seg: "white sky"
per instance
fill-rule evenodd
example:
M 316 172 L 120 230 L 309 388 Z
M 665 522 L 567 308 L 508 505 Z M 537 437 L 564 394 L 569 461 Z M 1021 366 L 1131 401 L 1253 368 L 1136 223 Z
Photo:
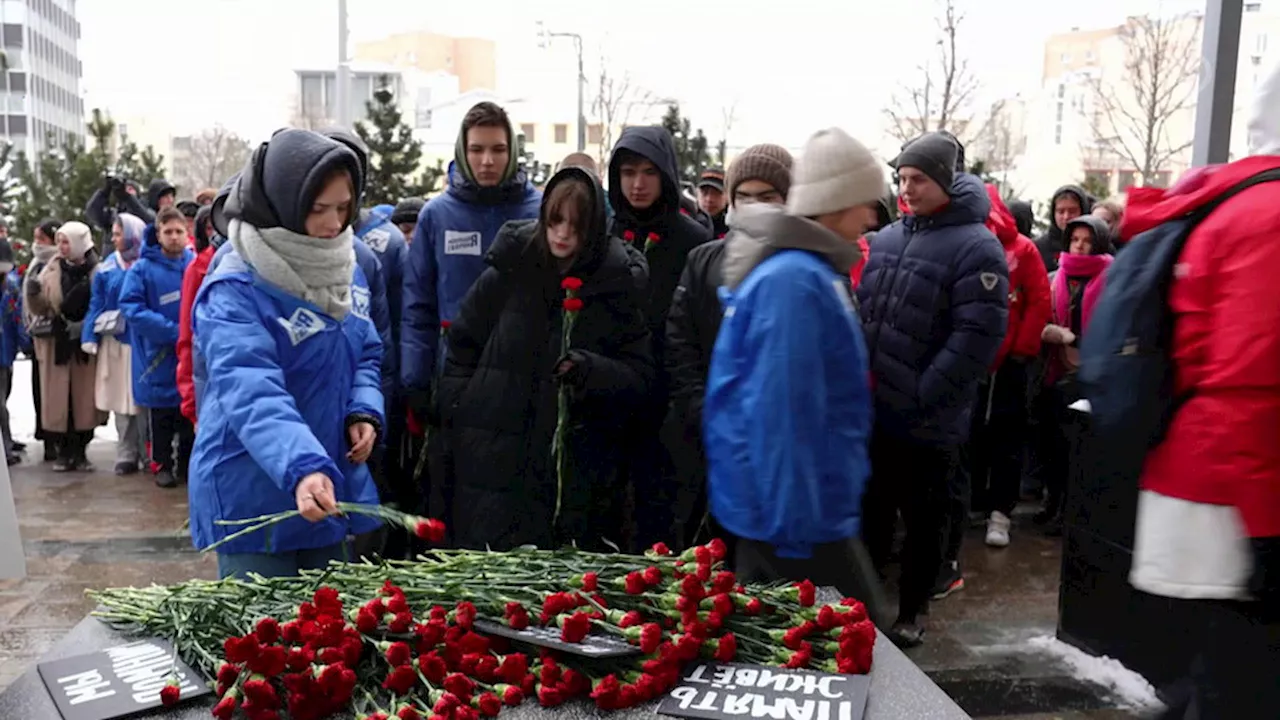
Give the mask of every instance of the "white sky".
M 795 146 L 819 126 L 840 125 L 856 135 L 876 133 L 891 92 L 933 49 L 937 0 L 349 0 L 352 42 L 419 28 L 497 40 L 499 92 L 523 92 L 521 77 L 562 77 L 567 118 L 573 116 L 575 60 L 567 41 L 556 51 L 538 51 L 534 39 L 535 20 L 543 19 L 550 30 L 582 33 L 587 42 L 587 77 L 592 78 L 603 50 L 614 73 L 628 72 L 654 95 L 679 99 L 685 112 L 715 143 L 722 134 L 722 109 L 737 103 L 731 145 L 770 141 Z M 255 141 L 287 122 L 294 94 L 294 68 L 334 66 L 337 57 L 336 0 L 78 0 L 77 10 L 82 26 L 81 52 L 86 109 L 101 105 L 117 115 L 154 115 L 177 134 L 221 124 Z M 1044 40 L 1053 32 L 1118 24 L 1125 15 L 1203 7 L 1197 0 L 956 0 L 966 16 L 960 41 L 988 96 L 1004 96 L 1039 86 Z

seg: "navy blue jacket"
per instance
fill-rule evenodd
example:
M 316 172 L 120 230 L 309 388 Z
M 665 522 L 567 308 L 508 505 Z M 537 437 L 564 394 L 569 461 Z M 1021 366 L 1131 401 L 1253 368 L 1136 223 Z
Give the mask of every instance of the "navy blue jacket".
M 1008 270 L 1001 244 L 984 225 L 991 203 L 979 178 L 960 173 L 952 184 L 950 204 L 929 217 L 906 216 L 875 235 L 857 293 L 875 383 L 876 431 L 937 445 L 959 445 L 967 436 L 977 386 L 995 357 L 1005 333 L 1008 313 Z
M 140 259 L 133 264 L 125 274 L 118 300 L 120 310 L 125 315 L 132 348 L 132 380 L 134 397 L 137 405 L 147 408 L 179 408 L 181 400 L 177 385 L 177 363 L 176 346 L 178 339 L 182 278 L 186 267 L 195 257 L 189 248 L 178 258 L 167 257 L 161 248 L 152 225 L 148 225 L 144 233 L 145 240 Z

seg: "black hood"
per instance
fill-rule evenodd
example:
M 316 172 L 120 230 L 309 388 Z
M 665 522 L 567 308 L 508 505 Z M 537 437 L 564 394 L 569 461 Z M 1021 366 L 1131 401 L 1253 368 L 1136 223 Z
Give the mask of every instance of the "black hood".
M 1049 233 L 1051 237 L 1061 238 L 1062 231 L 1057 228 L 1054 216 L 1054 209 L 1059 198 L 1066 194 L 1072 195 L 1079 201 L 1083 215 L 1088 215 L 1092 212 L 1093 204 L 1093 197 L 1080 186 L 1072 184 L 1068 184 L 1057 189 L 1052 195 L 1048 209 Z
M 1019 233 L 1029 238 L 1032 237 L 1034 225 L 1034 211 L 1030 203 L 1022 200 L 1014 200 L 1008 204 L 1008 208 L 1014 218 L 1016 227 Z
M 166 194 L 176 194 L 176 187 L 163 178 L 158 178 L 151 181 L 148 187 L 147 194 L 147 203 L 149 208 L 154 211 L 159 211 L 159 201 L 162 196 Z
M 673 141 L 669 132 L 660 125 L 625 128 L 614 147 L 608 170 L 608 195 L 611 206 L 616 214 L 625 220 L 635 219 L 635 212 L 626 200 L 622 190 L 620 175 L 621 160 L 629 153 L 641 156 L 654 164 L 662 175 L 662 198 L 654 207 L 666 212 L 678 211 L 680 207 L 680 186 L 676 155 Z
M 211 239 L 205 230 L 208 222 L 212 214 L 213 206 L 207 205 L 200 207 L 196 213 L 194 220 L 194 230 L 195 248 L 198 253 L 202 251 L 210 244 Z
M 586 245 L 579 254 L 570 272 L 574 274 L 588 275 L 598 268 L 608 249 L 610 240 L 607 230 L 607 220 L 605 208 L 605 194 L 594 174 L 581 168 L 571 166 L 563 168 L 553 176 L 544 189 L 537 222 L 527 220 L 507 222 L 499 233 L 488 256 L 488 263 L 504 271 L 526 264 L 524 258 L 532 257 L 539 258 L 545 257 L 545 251 L 541 246 L 545 241 L 547 203 L 555 187 L 560 183 L 571 178 L 584 182 L 593 196 L 592 215 L 590 219 Z
M 356 197 L 354 203 L 355 207 L 360 207 L 363 198 L 364 184 L 368 178 L 369 154 L 367 145 L 355 134 L 342 128 L 334 127 L 321 132 L 325 137 L 343 144 L 355 154 L 359 162 L 360 176 L 355 189 Z
M 1092 232 L 1094 238 L 1091 255 L 1114 254 L 1114 248 L 1112 242 L 1110 229 L 1106 222 L 1101 218 L 1090 214 L 1086 214 L 1069 221 L 1064 229 L 1061 248 L 1064 253 L 1069 252 L 1069 238 L 1072 229 L 1079 226 L 1088 227 Z
M 255 150 L 249 163 L 239 176 L 225 205 L 224 211 L 228 219 L 237 219 L 259 228 L 281 227 L 302 235 L 306 234 L 305 221 L 325 179 L 335 170 L 344 169 L 349 173 L 357 190 L 363 185 L 359 160 L 355 153 L 344 144 L 307 130 L 289 129 L 279 132 Z
M 227 201 L 239 180 L 243 170 L 233 175 L 219 190 L 210 206 L 213 225 L 216 233 L 224 237 L 229 234 L 228 220 L 225 210 Z

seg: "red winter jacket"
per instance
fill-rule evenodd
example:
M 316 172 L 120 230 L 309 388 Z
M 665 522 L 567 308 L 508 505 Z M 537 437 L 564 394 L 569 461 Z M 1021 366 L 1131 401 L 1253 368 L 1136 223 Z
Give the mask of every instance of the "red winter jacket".
M 997 188 L 988 183 L 987 190 L 992 206 L 985 226 L 999 239 L 1004 249 L 1010 277 L 1009 318 L 1006 334 L 991 368 L 993 372 L 999 368 L 1008 355 L 1032 359 L 1039 354 L 1041 347 L 1041 334 L 1052 315 L 1051 293 L 1047 274 L 1038 249 L 1030 239 L 1018 233 L 1015 220 L 1001 198 Z
M 1280 183 L 1264 183 L 1246 190 L 1225 201 L 1192 232 L 1181 255 L 1168 298 L 1174 315 L 1173 353 L 1175 393 L 1188 398 L 1173 417 L 1166 439 L 1147 455 L 1141 481 L 1141 488 L 1196 503 L 1236 507 L 1249 537 L 1280 537 L 1280 302 L 1274 274 L 1280 263 Z M 1212 201 L 1228 188 L 1257 173 L 1280 166 L 1280 156 L 1254 156 L 1187 177 L 1172 189 L 1131 188 L 1120 235 L 1126 240 L 1169 219 L 1180 217 Z
M 200 288 L 216 249 L 211 245 L 198 254 L 195 260 L 190 263 L 184 273 L 181 291 L 179 329 L 179 337 L 176 350 L 178 359 L 177 374 L 177 383 L 181 401 L 181 414 L 195 425 L 196 419 L 196 407 L 192 358 L 192 313 L 195 297 Z

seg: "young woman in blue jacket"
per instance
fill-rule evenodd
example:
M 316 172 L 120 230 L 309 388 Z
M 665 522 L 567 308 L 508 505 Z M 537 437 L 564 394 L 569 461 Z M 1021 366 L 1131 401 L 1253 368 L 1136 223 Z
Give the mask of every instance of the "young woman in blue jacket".
M 369 286 L 354 260 L 352 226 L 364 180 L 356 156 L 344 145 L 307 130 L 282 130 L 257 149 L 225 204 L 230 249 L 206 278 L 193 307 L 194 351 L 205 372 L 198 386 L 198 430 L 190 471 L 191 528 L 195 545 L 203 549 L 236 531 L 237 527 L 217 524 L 296 508 L 303 516 L 221 546 L 218 555 L 220 576 L 286 576 L 345 557 L 347 536 L 376 529 L 376 520 L 337 515 L 336 502 L 378 503 L 378 496 L 366 462 L 382 431 L 384 412 L 380 373 L 383 344 L 370 318 Z

